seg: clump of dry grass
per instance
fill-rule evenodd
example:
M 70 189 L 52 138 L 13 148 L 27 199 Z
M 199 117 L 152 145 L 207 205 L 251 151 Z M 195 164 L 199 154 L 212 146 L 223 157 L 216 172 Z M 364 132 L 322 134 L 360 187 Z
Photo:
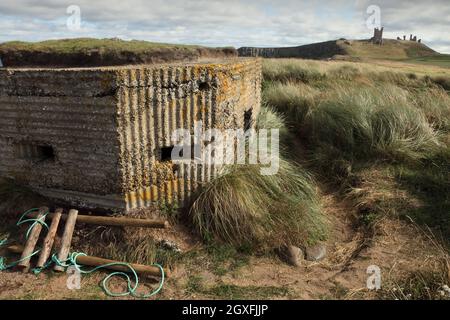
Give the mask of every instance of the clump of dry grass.
M 273 107 L 273 108 L 287 117 L 287 122 L 295 124 L 302 123 L 307 113 L 309 112 L 310 108 L 314 106 L 315 102 L 315 98 L 320 92 L 312 87 L 304 84 L 298 84 L 291 82 L 286 83 L 276 82 L 270 85 L 263 91 L 263 98 L 268 107 Z
M 161 239 L 165 239 L 167 235 L 164 230 L 158 230 L 146 228 L 124 227 L 115 227 L 93 226 L 86 225 L 75 230 L 74 243 L 75 250 L 83 252 L 87 254 L 130 263 L 135 263 L 147 265 L 158 263 L 166 267 L 172 267 L 181 256 L 181 253 L 165 248 L 161 246 Z M 162 214 L 156 206 L 151 208 L 137 210 L 128 214 L 129 217 L 137 218 L 153 218 L 160 217 Z
M 301 168 L 293 165 L 285 160 L 281 160 L 279 173 L 271 176 L 260 175 L 258 165 L 235 166 L 228 168 L 227 172 L 212 181 L 202 189 L 194 201 L 190 210 L 190 215 L 196 229 L 205 239 L 219 241 L 239 246 L 257 246 L 265 248 L 275 248 L 288 244 L 304 245 L 324 238 L 326 229 L 311 179 Z
M 417 160 L 426 156 L 430 151 L 435 150 L 439 145 L 438 134 L 427 120 L 424 112 L 411 105 L 406 98 L 403 90 L 387 86 L 367 87 L 350 88 L 342 87 L 324 99 L 309 111 L 302 126 L 303 136 L 307 137 L 312 147 L 325 146 L 321 150 L 326 150 L 327 145 L 339 149 L 344 157 L 364 159 L 366 157 L 376 155 L 382 158 Z
M 13 180 L 4 178 L 0 178 L 0 220 L 4 221 L 12 219 L 12 220 L 20 218 L 20 214 L 31 208 L 38 207 L 45 205 L 47 201 L 42 197 L 33 192 L 32 190 L 24 186 L 18 184 Z
M 424 203 L 417 197 L 399 183 L 396 179 L 396 175 L 395 170 L 391 170 L 383 166 L 375 167 L 371 166 L 358 170 L 353 186 L 349 187 L 345 196 L 352 201 L 360 216 L 359 219 L 366 227 L 374 227 L 380 217 L 395 217 L 410 211 L 419 209 L 424 207 Z
M 260 171 L 262 165 L 233 165 L 225 168 L 223 174 L 204 186 L 196 196 L 190 208 L 189 215 L 195 228 L 207 241 L 212 240 L 233 245 L 237 247 L 247 246 L 264 248 L 275 248 L 288 244 L 304 245 L 323 239 L 326 235 L 326 224 L 318 202 L 314 183 L 308 173 L 300 166 L 290 161 L 285 160 L 281 155 L 278 172 L 273 175 L 262 175 Z M 281 138 L 286 142 L 288 132 L 282 116 L 272 109 L 263 106 L 256 125 L 260 129 L 279 129 Z
M 448 216 L 448 185 L 450 98 L 447 92 L 421 73 L 416 75 L 417 70 L 407 66 L 394 72 L 392 68 L 386 68 L 370 64 L 339 62 L 317 62 L 290 59 L 265 61 L 267 74 L 263 95 L 267 104 L 285 115 L 296 138 L 300 140 L 305 160 L 318 175 L 337 186 L 347 195 L 349 191 L 364 220 L 370 224 L 375 218 L 392 215 L 402 215 L 408 210 L 423 222 L 439 228 L 444 233 L 449 231 Z M 313 70 L 325 76 L 311 81 L 295 81 L 295 71 L 291 77 L 285 73 L 296 68 Z M 384 174 L 389 166 L 397 166 L 394 176 L 380 178 L 365 175 L 365 170 L 372 173 L 380 169 Z M 280 77 L 275 76 L 275 72 L 280 72 Z M 427 208 L 434 213 L 426 213 Z
M 450 77 L 440 76 L 435 76 L 437 77 L 429 78 L 431 82 L 441 87 L 445 90 L 450 91 Z
M 165 267 L 171 268 L 181 256 L 178 252 L 167 250 L 160 246 L 159 242 L 148 229 L 140 228 L 121 228 L 115 227 L 113 228 L 99 227 L 94 228 L 85 226 L 82 231 L 76 229 L 74 244 L 75 251 L 83 252 L 89 255 L 130 263 L 134 263 L 146 265 L 151 265 L 155 263 L 159 263 Z
M 270 129 L 275 129 L 279 130 L 279 136 L 282 143 L 291 138 L 290 131 L 286 125 L 286 121 L 284 116 L 279 112 L 278 112 L 273 108 L 269 106 L 263 105 L 258 116 L 257 123 L 257 128 Z
M 287 81 L 309 83 L 317 81 L 324 79 L 325 75 L 321 73 L 319 69 L 312 67 L 316 65 L 313 63 L 309 65 L 306 63 L 297 63 L 298 60 L 290 59 L 275 61 L 270 60 L 266 61 L 263 65 L 263 69 L 264 79 L 268 81 L 276 81 L 289 82 Z
M 392 279 L 388 279 L 387 283 L 382 286 L 382 290 L 378 294 L 379 298 L 383 299 L 402 300 L 450 300 L 450 257 L 448 251 L 444 245 L 445 241 L 439 240 L 429 228 L 423 229 L 415 225 L 415 228 L 418 234 L 423 235 L 437 253 L 429 259 L 423 262 L 423 265 L 418 269 Z
M 422 90 L 410 93 L 413 101 L 412 102 L 416 107 L 424 112 L 428 122 L 437 130 L 445 132 L 450 132 L 450 97 L 448 93 L 437 87 L 430 87 L 425 90 Z

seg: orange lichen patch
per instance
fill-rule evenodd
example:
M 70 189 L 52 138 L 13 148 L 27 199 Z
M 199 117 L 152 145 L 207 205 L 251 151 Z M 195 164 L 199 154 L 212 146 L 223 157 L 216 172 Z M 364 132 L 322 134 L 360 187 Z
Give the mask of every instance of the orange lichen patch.
M 173 163 L 171 162 L 161 162 L 157 161 L 152 164 L 152 168 L 156 174 L 157 180 L 159 181 L 163 181 L 170 180 L 174 179 L 173 167 Z
M 181 192 L 179 188 L 183 186 L 185 182 L 184 179 L 175 179 L 173 180 L 163 181 L 157 185 L 156 184 L 142 188 L 136 191 L 132 191 L 127 193 L 125 197 L 126 202 L 128 207 L 136 207 L 140 203 L 148 204 L 151 202 L 155 202 L 172 203 L 178 199 Z

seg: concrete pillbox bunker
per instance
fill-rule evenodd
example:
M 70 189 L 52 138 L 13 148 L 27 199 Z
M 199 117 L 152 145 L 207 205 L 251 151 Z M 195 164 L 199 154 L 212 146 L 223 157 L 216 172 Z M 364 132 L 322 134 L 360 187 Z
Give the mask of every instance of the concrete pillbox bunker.
M 13 179 L 48 197 L 63 200 L 84 207 L 130 209 L 148 206 L 153 202 L 184 202 L 198 186 L 216 175 L 218 167 L 191 164 L 173 165 L 170 156 L 172 146 L 171 135 L 174 129 L 182 128 L 194 131 L 194 122 L 201 121 L 203 131 L 209 128 L 226 129 L 243 128 L 253 124 L 260 108 L 261 61 L 253 58 L 241 58 L 199 63 L 90 68 L 44 69 L 0 68 L 0 176 Z

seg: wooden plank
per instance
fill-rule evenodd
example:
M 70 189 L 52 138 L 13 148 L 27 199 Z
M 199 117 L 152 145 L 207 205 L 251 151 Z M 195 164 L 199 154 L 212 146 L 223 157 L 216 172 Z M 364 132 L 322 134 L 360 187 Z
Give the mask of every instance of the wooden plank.
M 63 209 L 59 208 L 58 207 L 52 217 L 52 222 L 46 237 L 45 236 L 43 247 L 40 254 L 36 267 L 40 268 L 44 267 L 44 266 L 48 259 L 49 259 L 54 242 L 55 236 L 56 235 Z
M 35 252 L 35 247 L 39 238 L 40 233 L 42 229 L 42 225 L 40 223 L 36 223 L 30 232 L 23 251 L 20 259 L 23 260 L 16 266 L 24 272 L 28 272 L 30 268 L 30 255 Z M 44 222 L 46 217 L 45 214 L 50 210 L 46 207 L 41 207 L 37 215 L 37 219 L 39 219 Z
M 168 221 L 160 219 L 144 219 L 108 217 L 106 216 L 98 216 L 78 215 L 77 222 L 89 224 L 93 225 L 112 226 L 136 227 L 151 228 L 168 228 L 169 226 Z M 67 215 L 63 214 L 61 218 L 63 221 L 67 220 Z M 54 214 L 52 213 L 47 217 L 52 218 Z M 35 216 L 34 214 L 29 216 Z
M 76 262 L 81 265 L 90 266 L 94 267 L 112 263 L 126 263 L 124 262 L 107 259 L 91 256 L 79 256 Z M 153 266 L 149 266 L 137 264 L 130 264 L 131 267 L 139 274 L 155 276 L 161 276 L 160 268 Z M 117 265 L 113 266 L 109 266 L 104 268 L 108 269 L 117 271 L 130 272 L 130 269 L 125 266 L 121 265 Z M 23 251 L 23 247 L 18 245 L 13 245 L 6 248 L 10 252 L 19 254 Z M 168 269 L 164 268 L 164 273 L 166 277 L 170 277 L 170 273 Z
M 70 249 L 74 230 L 78 215 L 78 211 L 72 208 L 69 212 L 68 217 L 66 221 L 65 227 L 62 239 L 62 244 L 57 257 L 59 261 L 64 261 L 67 259 Z M 55 265 L 54 270 L 59 272 L 63 272 L 65 268 L 59 265 Z

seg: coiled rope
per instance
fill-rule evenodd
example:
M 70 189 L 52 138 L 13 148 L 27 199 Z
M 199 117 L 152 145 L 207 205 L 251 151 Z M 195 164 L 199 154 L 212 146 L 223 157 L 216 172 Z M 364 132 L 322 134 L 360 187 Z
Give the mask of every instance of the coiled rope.
M 161 279 L 157 288 L 148 294 L 138 294 L 137 290 L 139 286 L 139 278 L 135 270 L 130 264 L 121 262 L 108 263 L 94 268 L 90 270 L 83 270 L 77 262 L 77 258 L 80 256 L 86 256 L 86 253 L 74 252 L 69 255 L 68 260 L 60 261 L 54 253 L 51 258 L 42 268 L 36 268 L 32 269 L 32 272 L 37 275 L 52 264 L 55 263 L 55 264 L 65 268 L 72 266 L 81 274 L 89 274 L 101 269 L 113 266 L 124 266 L 128 268 L 133 276 L 132 278 L 126 272 L 120 271 L 113 272 L 107 275 L 102 281 L 101 286 L 104 292 L 108 295 L 114 297 L 132 296 L 136 298 L 147 299 L 157 294 L 162 290 L 165 280 L 165 272 L 161 265 L 156 263 L 152 265 L 158 267 L 161 273 Z M 16 227 L 26 223 L 32 223 L 26 233 L 26 239 L 28 239 L 29 234 L 36 224 L 40 224 L 48 230 L 48 226 L 44 221 L 45 217 L 50 213 L 47 211 L 39 218 L 24 218 L 29 214 L 33 212 L 39 211 L 39 208 L 34 208 L 23 213 L 16 224 Z M 127 290 L 122 292 L 112 292 L 109 288 L 109 283 L 112 278 L 117 276 L 126 280 L 127 286 Z M 14 267 L 23 261 L 29 259 L 40 252 L 40 248 L 28 256 L 9 264 L 5 264 L 5 258 L 0 256 L 0 272 Z M 0 247 L 4 246 L 8 243 L 8 239 L 6 238 L 0 241 Z
M 40 224 L 44 227 L 48 229 L 48 225 L 44 221 L 45 217 L 50 213 L 48 211 L 43 214 L 40 218 L 33 218 L 25 219 L 26 216 L 31 213 L 40 210 L 37 208 L 33 208 L 23 213 L 16 224 L 17 227 L 25 223 L 33 222 L 28 229 L 25 238 L 28 240 L 29 234 L 36 224 Z M 7 269 L 13 268 L 21 262 L 29 259 L 40 252 L 40 250 L 36 250 L 36 251 L 29 255 L 8 265 L 5 262 L 5 258 L 0 256 L 0 271 L 3 271 Z M 0 241 L 0 246 L 4 246 L 8 243 L 8 239 L 6 238 Z M 36 269 L 33 269 L 34 274 Z

